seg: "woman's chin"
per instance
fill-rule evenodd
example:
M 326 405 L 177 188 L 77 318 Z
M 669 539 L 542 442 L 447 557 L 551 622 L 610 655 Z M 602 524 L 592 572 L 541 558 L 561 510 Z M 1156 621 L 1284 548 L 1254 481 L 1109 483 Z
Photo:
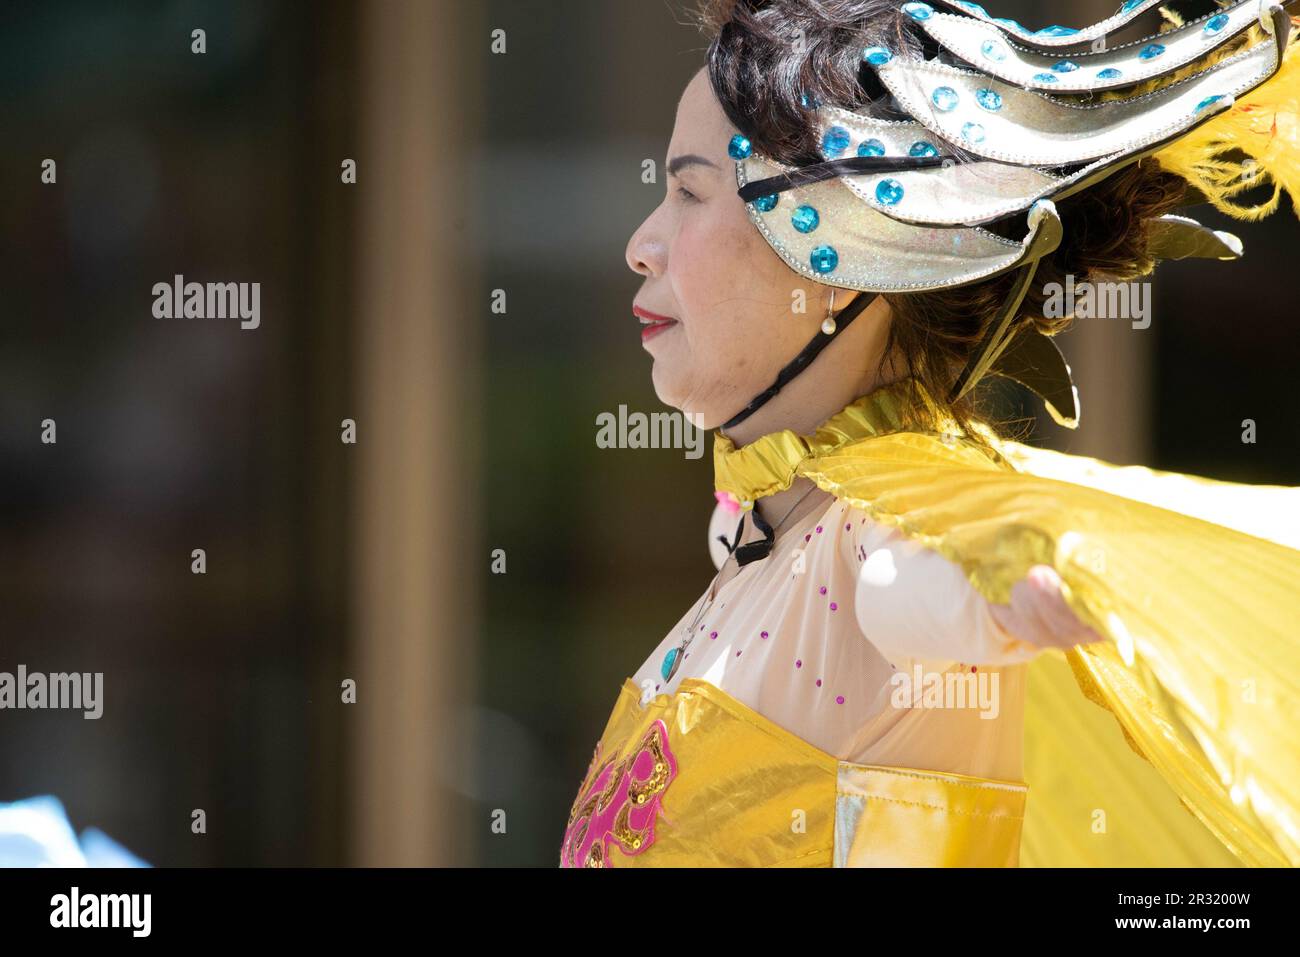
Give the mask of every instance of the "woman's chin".
M 724 420 L 715 410 L 702 411 L 694 407 L 691 398 L 692 393 L 688 383 L 679 378 L 672 377 L 661 360 L 656 360 L 652 376 L 653 384 L 657 398 L 664 405 L 674 409 L 689 417 L 692 424 L 706 432 L 720 426 Z
M 677 408 L 677 404 L 686 393 L 679 388 L 678 376 L 674 375 L 671 364 L 662 359 L 656 358 L 652 364 L 652 384 L 658 400 L 663 404 L 670 407 Z
M 664 405 L 682 411 L 687 404 L 692 393 L 687 376 L 683 375 L 680 365 L 663 358 L 656 358 L 653 363 L 652 372 L 652 382 L 657 398 Z

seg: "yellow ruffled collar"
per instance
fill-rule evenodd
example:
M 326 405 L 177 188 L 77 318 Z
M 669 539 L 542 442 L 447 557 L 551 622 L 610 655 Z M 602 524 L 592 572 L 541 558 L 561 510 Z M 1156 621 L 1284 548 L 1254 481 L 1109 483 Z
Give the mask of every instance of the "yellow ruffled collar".
M 817 428 L 813 435 L 802 435 L 788 429 L 768 434 L 738 449 L 720 430 L 714 430 L 714 452 L 715 487 L 719 500 L 750 509 L 756 499 L 788 489 L 793 482 L 800 464 L 806 460 L 867 438 L 908 429 L 906 411 L 918 399 L 934 410 L 935 404 L 919 381 L 906 378 L 876 389 L 856 399 Z M 960 434 L 960 427 L 940 413 L 938 418 L 945 423 L 942 431 Z

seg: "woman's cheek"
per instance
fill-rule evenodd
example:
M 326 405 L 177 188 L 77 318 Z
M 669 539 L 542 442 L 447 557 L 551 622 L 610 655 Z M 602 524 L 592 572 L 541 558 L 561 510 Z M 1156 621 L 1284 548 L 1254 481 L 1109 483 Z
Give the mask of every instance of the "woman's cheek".
M 707 317 L 712 311 L 713 305 L 724 298 L 720 291 L 724 288 L 727 277 L 718 272 L 727 269 L 726 257 L 719 254 L 719 238 L 715 232 L 701 227 L 697 222 L 689 221 L 683 224 L 676 235 L 672 251 L 671 270 L 674 275 L 673 287 L 679 303 L 688 317 L 698 319 Z
M 709 317 L 715 324 L 725 321 L 726 315 L 752 311 L 756 291 L 766 287 L 768 277 L 755 274 L 755 238 L 766 248 L 766 243 L 743 214 L 698 216 L 684 218 L 674 242 L 673 262 L 677 276 L 674 286 L 683 307 L 689 315 Z

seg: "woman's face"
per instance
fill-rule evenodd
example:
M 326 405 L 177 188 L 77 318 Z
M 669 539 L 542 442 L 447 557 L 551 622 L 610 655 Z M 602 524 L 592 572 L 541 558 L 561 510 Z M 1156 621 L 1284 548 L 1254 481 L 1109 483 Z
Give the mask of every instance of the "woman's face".
M 630 268 L 645 278 L 633 304 L 638 318 L 665 317 L 671 322 L 642 325 L 643 346 L 653 357 L 653 383 L 660 400 L 687 413 L 699 414 L 706 430 L 720 426 L 771 384 L 782 367 L 814 336 L 826 315 L 830 287 L 804 279 L 775 254 L 749 219 L 737 191 L 733 162 L 726 149 L 736 132 L 713 93 L 704 69 L 689 82 L 680 100 L 667 156 L 664 199 L 632 235 L 625 253 Z M 840 289 L 834 302 L 838 312 L 856 294 Z

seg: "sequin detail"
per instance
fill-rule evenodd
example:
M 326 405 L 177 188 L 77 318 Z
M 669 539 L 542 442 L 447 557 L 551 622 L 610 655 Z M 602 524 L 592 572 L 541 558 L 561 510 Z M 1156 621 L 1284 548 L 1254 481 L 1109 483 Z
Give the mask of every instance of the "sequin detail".
M 901 183 L 896 179 L 888 178 L 880 181 L 876 186 L 875 195 L 878 202 L 883 205 L 890 206 L 897 205 L 903 197 L 904 189 Z
M 1007 55 L 1006 48 L 992 40 L 985 40 L 981 46 L 981 51 L 984 56 L 989 59 L 998 62 L 1005 60 Z
M 816 229 L 820 221 L 820 215 L 814 207 L 807 205 L 802 205 L 795 210 L 791 218 L 792 224 L 796 230 L 806 234 Z
M 959 98 L 956 90 L 949 86 L 940 86 L 933 91 L 931 95 L 931 100 L 937 109 L 946 112 L 955 109 L 959 102 Z
M 833 271 L 838 264 L 838 253 L 834 248 L 828 245 L 820 245 L 812 250 L 810 254 L 810 264 L 812 269 L 819 274 L 824 274 Z
M 827 158 L 836 158 L 843 154 L 851 142 L 851 136 L 845 128 L 838 126 L 832 126 L 824 132 L 822 139 L 822 151 Z
M 728 153 L 731 158 L 737 160 L 745 159 L 751 155 L 752 151 L 751 143 L 746 137 L 741 134 L 736 134 L 730 140 L 728 146 Z
M 654 828 L 666 789 L 677 774 L 677 762 L 668 744 L 668 729 L 663 720 L 657 719 L 651 724 L 635 749 L 619 763 L 612 757 L 602 762 L 598 743 L 582 787 L 571 811 L 561 850 L 560 867 L 610 867 L 609 851 L 611 842 L 627 855 L 640 854 L 654 843 Z

